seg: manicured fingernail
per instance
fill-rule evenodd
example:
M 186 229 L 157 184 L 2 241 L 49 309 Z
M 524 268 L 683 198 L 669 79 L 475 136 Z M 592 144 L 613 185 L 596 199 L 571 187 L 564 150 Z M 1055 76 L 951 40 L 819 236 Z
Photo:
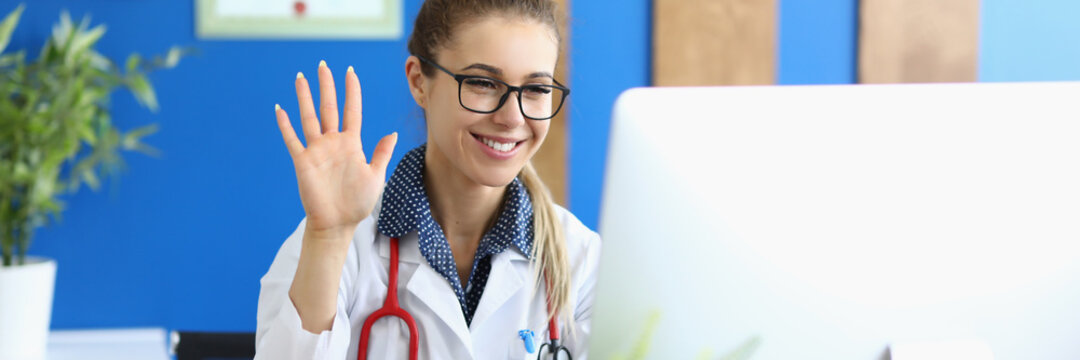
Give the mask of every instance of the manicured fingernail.
M 304 78 L 304 76 L 302 72 L 298 72 L 296 76 L 297 80 L 298 79 Z
M 325 67 L 327 66 L 325 60 L 320 60 L 319 67 Z
M 277 111 L 281 110 L 281 108 L 279 104 L 275 104 L 275 111 Z
M 349 73 L 353 73 L 354 71 L 354 70 L 353 66 L 349 66 L 347 69 L 348 74 Z

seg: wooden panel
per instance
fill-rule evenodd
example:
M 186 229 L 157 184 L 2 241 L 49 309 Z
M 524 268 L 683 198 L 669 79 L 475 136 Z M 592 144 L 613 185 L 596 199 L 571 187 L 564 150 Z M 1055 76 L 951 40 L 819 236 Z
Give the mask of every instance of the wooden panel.
M 774 84 L 775 78 L 776 18 L 776 0 L 654 0 L 653 67 L 653 84 L 657 86 L 734 85 L 751 85 Z
M 863 83 L 959 82 L 977 81 L 978 38 L 979 24 L 979 0 L 861 0 L 860 15 L 859 64 L 859 81 Z
M 567 186 L 568 180 L 567 169 L 568 158 L 567 153 L 567 137 L 569 107 L 569 102 L 560 111 L 555 118 L 549 120 L 551 124 L 545 142 L 541 148 L 534 156 L 532 162 L 541 178 L 549 188 L 555 202 L 565 207 L 567 203 Z M 560 25 L 560 29 L 563 39 L 562 50 L 557 65 L 555 77 L 562 83 L 572 89 L 569 79 L 568 65 L 570 53 L 570 34 L 565 19 L 569 17 L 570 7 L 569 0 L 556 0 L 560 5 L 567 16 Z

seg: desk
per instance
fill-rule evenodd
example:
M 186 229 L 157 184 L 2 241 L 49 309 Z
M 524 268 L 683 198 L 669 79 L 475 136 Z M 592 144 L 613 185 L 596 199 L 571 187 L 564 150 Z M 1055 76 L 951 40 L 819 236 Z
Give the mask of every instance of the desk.
M 159 328 L 139 328 L 135 329 L 70 330 L 50 331 L 46 359 L 51 360 L 129 360 L 170 360 L 166 346 L 167 334 L 165 329 Z

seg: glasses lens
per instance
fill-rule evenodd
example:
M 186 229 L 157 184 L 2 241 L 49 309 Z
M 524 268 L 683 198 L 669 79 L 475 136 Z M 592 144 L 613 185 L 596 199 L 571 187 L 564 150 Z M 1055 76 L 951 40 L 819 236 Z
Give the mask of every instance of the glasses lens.
M 507 88 L 504 83 L 485 78 L 475 77 L 477 78 L 466 78 L 461 82 L 460 95 L 461 104 L 472 111 L 485 112 L 490 112 L 495 110 L 499 106 L 500 98 L 506 93 Z
M 556 111 L 560 110 L 561 103 L 565 97 L 563 94 L 564 90 L 560 88 L 548 85 L 527 85 L 522 87 L 521 106 L 524 116 L 535 119 L 547 119 L 552 117 Z

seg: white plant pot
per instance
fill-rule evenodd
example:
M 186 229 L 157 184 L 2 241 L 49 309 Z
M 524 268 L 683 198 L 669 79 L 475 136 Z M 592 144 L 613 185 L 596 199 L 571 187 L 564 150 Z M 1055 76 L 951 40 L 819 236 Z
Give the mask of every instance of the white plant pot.
M 33 257 L 27 257 L 24 265 L 0 266 L 0 359 L 9 360 L 45 360 L 45 355 L 50 323 L 56 271 L 56 260 Z

